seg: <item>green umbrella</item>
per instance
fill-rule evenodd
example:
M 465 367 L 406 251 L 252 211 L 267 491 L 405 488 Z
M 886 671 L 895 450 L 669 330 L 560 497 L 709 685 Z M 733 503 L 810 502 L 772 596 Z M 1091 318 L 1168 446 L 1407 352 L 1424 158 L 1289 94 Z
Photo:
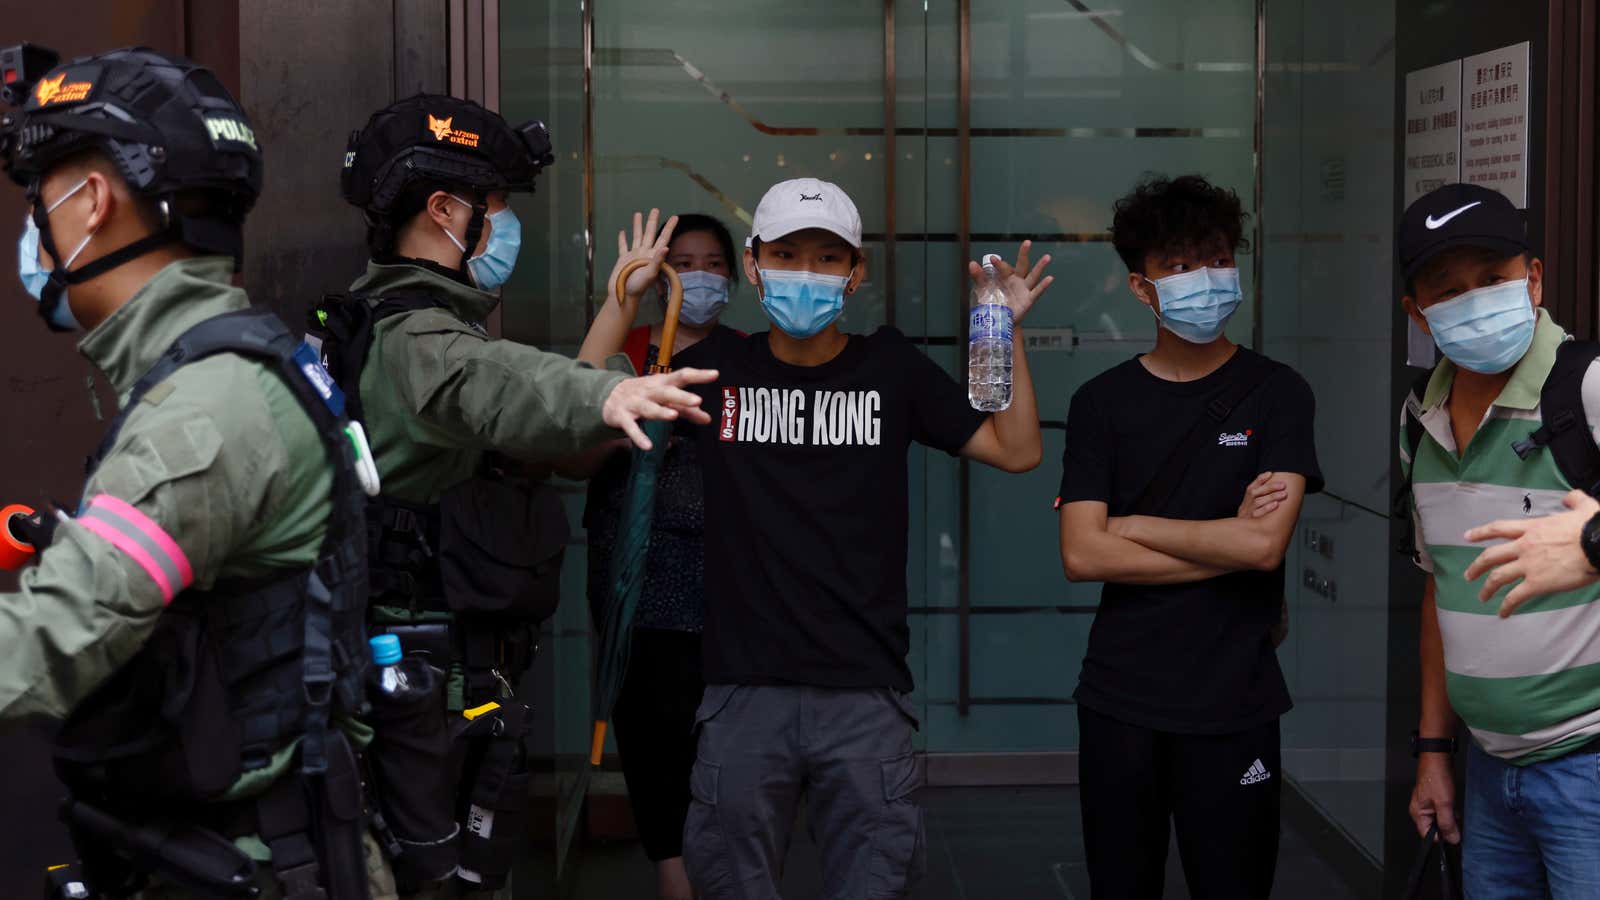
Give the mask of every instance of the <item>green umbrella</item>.
M 632 623 L 641 593 L 655 502 L 657 476 L 669 442 L 673 422 L 652 420 L 641 424 L 653 447 L 648 451 L 633 447 L 631 469 L 611 558 L 612 587 L 603 611 L 596 676 L 595 717 L 590 759 L 591 767 L 600 765 L 608 720 L 622 686 L 630 651 Z M 669 296 L 657 363 L 650 368 L 650 375 L 669 372 L 682 299 L 682 286 L 673 268 L 664 264 L 660 267 L 669 284 Z M 633 270 L 648 264 L 648 260 L 635 260 L 619 271 L 615 286 L 616 297 L 622 297 L 626 280 Z

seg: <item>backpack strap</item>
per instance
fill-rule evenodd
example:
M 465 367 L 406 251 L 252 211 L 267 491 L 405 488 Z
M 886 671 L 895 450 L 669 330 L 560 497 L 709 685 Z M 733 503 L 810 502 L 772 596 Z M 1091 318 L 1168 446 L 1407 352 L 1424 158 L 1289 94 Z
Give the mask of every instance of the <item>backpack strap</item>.
M 1131 508 L 1131 515 L 1159 515 L 1186 474 L 1190 463 L 1213 439 L 1209 430 L 1225 422 L 1237 406 L 1267 380 L 1275 367 L 1264 357 L 1241 348 L 1236 356 L 1237 362 L 1227 380 L 1208 400 L 1205 407 L 1183 439 L 1176 444 Z
M 1558 345 L 1555 362 L 1542 387 L 1540 396 L 1541 426 L 1524 439 L 1513 443 L 1512 448 L 1523 460 L 1542 447 L 1549 449 L 1559 470 L 1572 487 L 1594 494 L 1600 487 L 1600 450 L 1587 418 L 1582 395 L 1583 383 L 1590 366 L 1600 355 L 1600 343 L 1570 340 Z
M 445 304 L 431 294 L 419 292 L 401 292 L 377 298 L 366 294 L 329 293 L 311 309 L 308 325 L 313 332 L 321 336 L 324 361 L 334 380 L 344 390 L 349 417 L 358 421 L 364 419 L 364 410 L 360 396 L 360 378 L 368 357 L 377 324 L 389 317 L 431 308 L 444 308 Z
M 1403 445 L 1410 462 L 1405 468 L 1404 475 L 1393 496 L 1391 503 L 1391 516 L 1406 523 L 1404 532 L 1396 542 L 1394 549 L 1396 553 L 1417 560 L 1415 544 L 1415 525 L 1412 515 L 1411 496 L 1416 455 L 1425 431 L 1422 419 L 1424 408 L 1423 403 L 1434 369 L 1427 369 L 1417 375 L 1404 402 L 1404 424 Z

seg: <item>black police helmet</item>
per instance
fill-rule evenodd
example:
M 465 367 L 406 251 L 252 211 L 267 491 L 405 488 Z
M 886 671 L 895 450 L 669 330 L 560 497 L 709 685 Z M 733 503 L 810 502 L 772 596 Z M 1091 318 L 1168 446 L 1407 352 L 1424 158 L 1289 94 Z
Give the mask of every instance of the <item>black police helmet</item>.
M 555 162 L 548 133 L 543 123 L 534 120 L 513 128 L 502 117 L 472 101 L 440 95 L 419 94 L 397 102 L 375 113 L 364 128 L 350 135 L 341 182 L 343 197 L 351 204 L 378 216 L 388 215 L 409 186 L 419 182 L 440 183 L 472 191 L 532 191 L 539 171 Z
M 261 191 L 263 161 L 250 121 L 236 101 L 210 70 L 186 59 L 145 48 L 129 48 L 78 58 L 59 66 L 54 51 L 26 44 L 0 50 L 5 100 L 20 107 L 0 119 L 0 164 L 15 182 L 35 192 L 41 176 L 60 160 L 90 148 L 109 158 L 134 194 L 155 200 L 173 239 L 201 251 L 242 257 L 242 222 Z M 178 194 L 204 196 L 200 204 L 180 204 L 174 201 Z
M 402 222 L 395 220 L 413 189 L 437 185 L 475 195 L 459 269 L 465 278 L 468 259 L 479 238 L 487 210 L 482 195 L 492 191 L 532 191 L 537 174 L 555 161 L 546 125 L 534 119 L 513 128 L 499 115 L 474 102 L 443 95 L 417 94 L 375 112 L 365 127 L 351 134 L 344 159 L 341 188 L 345 200 L 364 211 L 369 228 L 369 244 L 376 254 L 389 249 Z

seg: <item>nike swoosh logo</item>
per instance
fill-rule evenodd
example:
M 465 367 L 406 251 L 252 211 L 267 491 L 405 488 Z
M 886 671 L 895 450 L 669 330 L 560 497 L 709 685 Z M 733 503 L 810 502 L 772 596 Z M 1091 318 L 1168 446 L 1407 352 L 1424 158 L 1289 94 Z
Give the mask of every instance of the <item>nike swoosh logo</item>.
M 1452 219 L 1464 212 L 1476 206 L 1481 204 L 1482 201 L 1475 201 L 1436 219 L 1431 214 L 1426 218 L 1425 223 L 1426 227 L 1430 230 L 1435 230 L 1445 225 Z

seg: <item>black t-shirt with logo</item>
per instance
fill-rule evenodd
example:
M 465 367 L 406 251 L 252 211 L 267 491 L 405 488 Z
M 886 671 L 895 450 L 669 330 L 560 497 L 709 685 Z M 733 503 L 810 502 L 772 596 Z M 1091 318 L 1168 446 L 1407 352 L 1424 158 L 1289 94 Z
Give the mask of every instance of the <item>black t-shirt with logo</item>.
M 914 688 L 905 659 L 910 644 L 907 620 L 908 448 L 914 441 L 956 454 L 987 417 L 972 409 L 961 386 L 897 330 L 884 327 L 870 336 L 854 335 L 835 359 L 816 367 L 792 366 L 773 357 L 766 332 L 745 337 L 722 329 L 674 358 L 675 367 L 718 368 L 719 379 L 699 389 L 713 424 L 692 429 L 704 471 L 706 613 L 703 648 L 708 683 Z
M 1180 733 L 1228 733 L 1247 729 L 1279 717 L 1292 706 L 1269 633 L 1279 620 L 1284 574 L 1282 567 L 1274 572 L 1237 572 L 1201 582 L 1155 586 L 1106 583 L 1091 632 L 1075 698 L 1084 706 L 1135 725 Z M 1139 497 L 1250 350 L 1241 348 L 1221 368 L 1200 380 L 1178 383 L 1157 378 L 1136 358 L 1114 367 L 1082 386 L 1072 399 L 1067 424 L 1059 502 L 1104 501 L 1112 517 L 1130 515 Z M 1205 520 L 1235 517 L 1247 485 L 1264 470 L 1305 475 L 1309 494 L 1324 485 L 1313 444 L 1314 397 L 1307 383 L 1292 368 L 1269 361 L 1267 378 L 1220 423 L 1205 422 L 1215 435 L 1189 466 L 1159 516 L 1172 519 Z

